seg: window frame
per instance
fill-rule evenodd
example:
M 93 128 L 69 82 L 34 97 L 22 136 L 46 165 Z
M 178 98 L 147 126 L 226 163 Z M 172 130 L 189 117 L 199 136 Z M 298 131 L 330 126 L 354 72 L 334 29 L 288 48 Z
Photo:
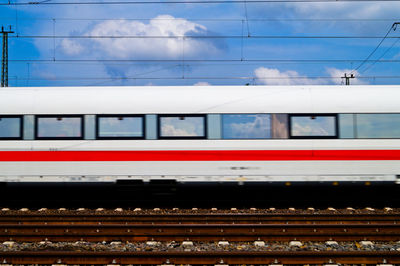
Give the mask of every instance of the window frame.
M 83 140 L 85 134 L 84 130 L 85 126 L 84 115 L 66 114 L 68 115 L 63 114 L 59 115 L 50 114 L 52 115 L 35 115 L 34 130 L 35 134 L 34 135 L 34 139 L 37 140 Z M 42 118 L 58 118 L 56 117 L 69 118 L 80 118 L 80 122 L 81 136 L 79 137 L 40 137 L 38 136 L 39 130 L 39 119 Z
M 19 137 L 0 137 L 0 140 L 23 140 L 24 126 L 24 122 L 23 115 L 0 115 L 0 118 L 19 118 Z
M 146 139 L 146 128 L 145 115 L 131 114 L 102 114 L 100 115 L 96 115 L 95 124 L 95 139 L 98 140 L 129 140 L 142 139 Z M 142 136 L 134 137 L 136 136 L 126 136 L 128 137 L 118 136 L 114 137 L 100 136 L 100 131 L 99 133 L 100 128 L 100 124 L 99 122 L 100 118 L 104 118 L 111 117 L 137 117 L 142 119 Z
M 327 113 L 299 113 L 297 114 L 288 114 L 288 124 L 289 134 L 288 139 L 338 139 L 339 137 L 339 127 L 338 114 L 336 113 L 331 113 L 333 114 Z M 303 117 L 305 116 L 309 116 L 307 117 L 313 116 L 320 117 L 318 116 L 327 117 L 334 117 L 335 119 L 334 128 L 335 126 L 335 135 L 329 136 L 293 136 L 292 133 L 292 117 Z
M 208 139 L 207 115 L 208 114 L 158 114 L 157 117 L 157 139 L 177 139 L 175 140 L 184 139 Z M 161 119 L 164 117 L 199 117 L 203 118 L 203 120 L 204 136 L 162 136 L 161 133 Z

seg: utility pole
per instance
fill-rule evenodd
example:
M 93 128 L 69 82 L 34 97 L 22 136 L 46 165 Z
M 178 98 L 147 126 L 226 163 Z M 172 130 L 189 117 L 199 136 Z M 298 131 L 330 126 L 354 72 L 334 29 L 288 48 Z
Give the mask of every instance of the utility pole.
M 8 87 L 8 35 L 9 33 L 13 33 L 15 32 L 11 31 L 11 27 L 10 25 L 9 30 L 4 30 L 4 28 L 2 25 L 1 32 L 0 32 L 3 36 L 2 37 L 2 56 L 1 75 L 1 87 Z
M 341 77 L 342 79 L 345 78 L 345 85 L 350 85 L 350 79 L 355 78 L 354 75 L 355 74 L 350 74 L 348 77 L 346 72 L 344 75 L 344 77 Z

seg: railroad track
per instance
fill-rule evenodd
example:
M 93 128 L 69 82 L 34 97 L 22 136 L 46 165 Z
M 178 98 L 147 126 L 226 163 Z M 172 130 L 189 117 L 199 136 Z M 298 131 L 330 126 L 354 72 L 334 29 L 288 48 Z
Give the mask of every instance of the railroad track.
M 300 251 L 296 252 L 206 252 L 138 252 L 133 253 L 119 252 L 49 252 L 7 252 L 0 255 L 3 262 L 17 264 L 101 264 L 105 265 L 116 264 L 154 264 L 158 265 L 193 264 L 225 265 L 230 264 L 294 264 L 332 264 L 336 263 L 345 264 L 383 264 L 387 263 L 396 264 L 400 263 L 400 255 L 395 255 L 391 252 L 304 252 Z
M 199 224 L 205 224 L 209 223 L 218 224 L 225 224 L 229 223 L 242 224 L 256 223 L 267 224 L 360 224 L 380 224 L 378 223 L 393 224 L 400 223 L 400 213 L 335 213 L 286 213 L 275 212 L 269 213 L 239 213 L 235 212 L 227 213 L 182 213 L 178 212 L 158 213 L 153 212 L 147 213 L 130 212 L 122 214 L 118 212 L 114 212 L 100 213 L 95 211 L 87 213 L 82 213 L 78 211 L 70 211 L 66 213 L 62 212 L 52 212 L 48 213 L 34 212 L 22 212 L 0 213 L 0 225 L 5 224 L 66 224 L 95 224 L 100 222 L 103 224 L 154 224 L 156 222 L 160 224 L 164 223 Z
M 19 225 L 10 225 L 6 224 L 0 225 L 0 241 L 42 241 L 46 239 L 50 241 L 79 241 L 81 240 L 95 242 L 110 241 L 145 241 L 149 240 L 168 241 L 184 241 L 188 239 L 198 241 L 217 241 L 221 239 L 231 241 L 253 241 L 260 239 L 271 241 L 289 241 L 294 239 L 306 241 L 324 241 L 334 238 L 339 241 L 358 241 L 367 239 L 377 241 L 396 241 L 400 239 L 400 224 L 369 224 L 348 224 L 344 225 L 338 224 L 280 224 L 162 224 L 154 223 L 156 224 L 137 224 L 133 225 L 117 224 L 108 224 L 82 225 L 78 224 L 64 225 L 56 225 L 52 224 L 48 225 L 41 224 Z
M 0 211 L 0 239 L 3 243 L 0 250 L 0 261 L 16 264 L 51 264 L 55 263 L 70 264 L 250 264 L 282 263 L 287 264 L 321 264 L 329 262 L 347 264 L 388 262 L 394 264 L 400 263 L 400 212 L 396 210 L 376 210 L 371 209 L 359 211 L 338 210 L 308 211 L 264 210 L 250 211 L 246 210 L 222 211 L 187 210 L 177 211 L 148 210 L 143 211 L 103 210 L 99 211 L 89 210 L 72 211 L 64 210 L 28 211 Z

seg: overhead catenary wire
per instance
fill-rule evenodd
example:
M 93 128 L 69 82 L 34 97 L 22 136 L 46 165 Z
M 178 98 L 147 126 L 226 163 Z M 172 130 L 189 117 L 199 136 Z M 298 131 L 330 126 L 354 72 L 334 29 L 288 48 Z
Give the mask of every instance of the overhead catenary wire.
M 22 77 L 14 77 L 11 79 L 18 80 L 34 80 L 41 81 L 39 80 L 55 81 L 94 80 L 291 80 L 302 79 L 306 80 L 317 79 L 341 79 L 341 76 L 301 76 L 279 77 L 271 77 L 249 76 L 245 76 L 223 77 L 224 76 L 206 77 L 200 76 L 196 77 L 184 76 L 186 77 L 178 76 L 176 77 L 54 77 L 50 78 L 34 77 L 28 77 L 30 78 Z M 400 79 L 400 75 L 394 75 L 390 76 L 362 76 L 356 78 L 360 79 Z
M 136 77 L 140 76 L 154 73 L 175 68 L 180 67 L 179 63 L 178 65 L 174 65 L 160 68 L 153 70 L 143 72 L 135 74 Z M 112 79 L 110 80 L 108 80 L 94 83 L 87 85 L 89 86 L 93 86 L 101 84 L 107 82 L 114 80 Z
M 222 21 L 231 22 L 241 22 L 243 18 L 187 18 L 180 17 L 172 18 L 157 18 L 159 17 L 147 18 L 140 17 L 134 18 L 100 18 L 96 17 L 92 18 L 81 18 L 63 17 L 41 18 L 18 17 L 18 20 L 39 21 L 51 21 L 55 20 L 60 21 L 131 21 L 129 20 L 138 21 L 149 21 L 153 20 L 158 21 L 175 21 L 179 20 L 202 21 L 214 21 L 218 22 Z M 291 22 L 305 21 L 314 22 L 322 21 L 333 22 L 390 22 L 400 20 L 400 18 L 373 18 L 369 19 L 361 18 L 281 18 L 248 18 L 247 21 L 258 22 L 256 21 L 264 22 L 262 21 Z M 1 19 L 8 20 L 13 20 L 16 18 L 10 17 L 4 17 Z
M 352 63 L 363 62 L 363 59 L 185 59 L 185 63 L 243 63 L 247 62 L 254 63 Z M 28 62 L 35 63 L 136 63 L 175 63 L 182 62 L 182 59 L 54 59 L 9 59 L 9 62 L 20 63 L 24 63 Z M 400 63 L 400 59 L 389 59 L 385 60 L 369 60 L 366 62 L 387 63 Z
M 314 3 L 320 3 L 322 2 L 327 3 L 350 2 L 396 2 L 400 1 L 400 0 L 184 0 L 182 1 L 78 1 L 80 2 L 64 1 L 57 2 L 51 1 L 36 1 L 14 2 L 9 1 L 6 3 L 0 3 L 0 5 L 16 6 L 17 5 L 128 5 L 141 5 L 152 4 L 150 5 L 159 4 L 242 4 L 246 2 L 250 4 L 267 3 L 305 3 L 309 2 Z
M 151 35 L 153 36 L 147 35 L 10 35 L 9 38 L 25 38 L 32 39 L 36 38 L 41 39 L 51 39 L 55 38 L 60 39 L 180 39 L 184 38 L 189 39 L 239 39 L 243 38 L 264 39 L 383 39 L 381 38 L 390 39 L 396 39 L 400 38 L 400 36 L 366 36 L 326 35 L 300 36 L 298 35 L 253 35 L 249 36 L 237 35 Z
M 393 30 L 395 30 L 397 25 L 400 24 L 399 22 L 396 22 L 392 24 L 392 25 L 385 35 L 375 48 L 373 50 L 366 58 L 366 59 L 361 62 L 357 67 L 352 70 L 350 74 L 353 74 L 363 66 L 366 62 L 366 61 L 370 59 L 371 57 L 378 49 L 384 41 L 386 39 L 391 38 L 387 36 L 389 35 L 389 33 Z M 397 38 L 399 38 L 398 36 Z
M 364 73 L 368 70 L 378 62 L 380 62 L 381 58 L 382 58 L 397 44 L 400 39 L 398 39 L 394 42 L 393 42 L 391 46 L 387 48 L 383 54 L 375 60 L 373 60 L 371 64 L 362 71 L 362 73 Z
M 247 34 L 249 38 L 251 34 L 250 33 L 249 21 L 248 16 L 247 3 L 245 0 L 244 5 L 245 16 L 247 28 Z

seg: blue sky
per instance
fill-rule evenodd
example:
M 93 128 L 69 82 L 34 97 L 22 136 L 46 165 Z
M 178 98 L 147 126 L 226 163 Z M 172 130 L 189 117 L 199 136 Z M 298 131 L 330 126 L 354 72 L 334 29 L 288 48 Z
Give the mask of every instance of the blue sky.
M 0 6 L 0 19 L 3 26 L 11 25 L 19 36 L 100 36 L 145 36 L 146 38 L 91 39 L 61 38 L 9 38 L 9 86 L 66 86 L 153 85 L 243 85 L 248 83 L 257 85 L 326 84 L 340 84 L 343 73 L 349 73 L 360 64 L 359 60 L 364 60 L 382 39 L 336 39 L 258 38 L 262 36 L 384 36 L 394 22 L 400 21 L 400 2 L 342 2 L 322 3 L 289 3 L 225 4 L 157 4 L 135 5 L 50 5 Z M 357 78 L 352 80 L 352 84 L 399 84 L 400 78 L 382 78 L 382 76 L 398 76 L 400 63 L 396 62 L 379 63 L 367 63 L 355 73 Z M 400 60 L 400 42 L 395 43 L 397 39 L 390 38 L 385 40 L 371 59 L 379 59 L 387 49 L 394 45 L 381 59 L 387 60 Z M 328 62 L 256 61 L 261 60 L 323 60 L 351 60 L 340 62 Z M 151 38 L 151 36 L 213 36 L 217 38 Z M 388 37 L 400 37 L 400 29 L 389 33 Z M 220 38 L 224 36 L 236 36 L 236 38 Z M 50 61 L 23 61 L 28 59 Z M 226 60 L 212 62 L 203 60 Z M 0 0 L 1 4 L 9 1 Z

